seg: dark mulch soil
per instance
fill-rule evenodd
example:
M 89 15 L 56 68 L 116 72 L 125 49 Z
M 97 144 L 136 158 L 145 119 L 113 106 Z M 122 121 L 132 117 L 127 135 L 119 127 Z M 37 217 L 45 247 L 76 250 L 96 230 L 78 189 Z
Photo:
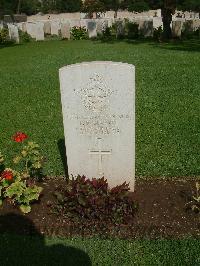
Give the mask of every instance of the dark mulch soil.
M 22 214 L 17 207 L 13 207 L 9 202 L 4 202 L 3 206 L 0 210 L 0 233 L 9 232 L 23 234 L 31 234 L 67 236 L 82 235 L 99 235 L 112 237 L 133 238 L 139 238 L 143 237 L 154 238 L 163 237 L 178 238 L 187 236 L 200 237 L 200 215 L 186 209 L 186 204 L 189 198 L 195 191 L 195 180 L 141 180 L 137 180 L 136 185 L 135 192 L 130 194 L 134 201 L 138 202 L 139 206 L 134 218 L 126 221 L 126 224 L 120 225 L 113 225 L 106 227 L 105 224 L 102 228 L 87 226 L 81 226 L 66 220 L 62 217 L 51 213 L 51 209 L 48 204 L 55 201 L 53 194 L 58 184 L 65 184 L 64 180 L 59 178 L 53 179 L 51 178 L 40 184 L 44 189 L 40 202 L 32 205 L 32 212 L 26 215 Z

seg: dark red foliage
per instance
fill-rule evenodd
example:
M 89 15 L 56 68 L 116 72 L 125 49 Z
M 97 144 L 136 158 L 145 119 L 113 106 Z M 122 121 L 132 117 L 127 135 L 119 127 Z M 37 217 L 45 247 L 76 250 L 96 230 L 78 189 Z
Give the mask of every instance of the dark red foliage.
M 91 181 L 84 176 L 78 176 L 76 179 L 68 180 L 65 188 L 61 187 L 58 187 L 55 193 L 56 199 L 56 206 L 54 210 L 59 216 L 63 216 L 69 218 L 73 221 L 84 223 L 85 221 L 89 225 L 99 223 L 97 222 L 102 222 L 107 225 L 110 224 L 116 224 L 123 223 L 127 219 L 127 215 L 133 217 L 137 206 L 133 202 L 128 195 L 129 185 L 125 183 L 121 185 L 111 189 L 109 189 L 108 185 L 107 180 L 103 177 L 99 179 L 93 178 Z

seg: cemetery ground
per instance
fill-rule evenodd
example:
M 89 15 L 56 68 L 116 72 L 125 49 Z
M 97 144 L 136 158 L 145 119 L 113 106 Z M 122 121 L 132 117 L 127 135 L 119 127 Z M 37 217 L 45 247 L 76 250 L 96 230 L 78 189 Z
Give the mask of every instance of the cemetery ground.
M 16 144 L 11 140 L 11 136 L 17 131 L 25 132 L 39 144 L 46 161 L 44 170 L 47 177 L 42 185 L 44 189 L 40 202 L 33 204 L 32 212 L 25 216 L 6 202 L 0 211 L 1 215 L 0 233 L 8 231 L 0 237 L 1 247 L 6 247 L 4 251 L 0 248 L 0 255 L 1 261 L 5 256 L 5 251 L 9 253 L 11 258 L 18 260 L 19 264 L 22 257 L 27 261 L 31 260 L 40 265 L 48 260 L 51 266 L 52 258 L 59 257 L 59 252 L 64 251 L 69 261 L 77 259 L 77 265 L 199 265 L 199 215 L 186 210 L 187 197 L 195 192 L 195 183 L 199 179 L 200 167 L 200 155 L 199 150 L 200 142 L 199 103 L 200 93 L 199 89 L 200 79 L 200 43 L 198 39 L 178 43 L 158 44 L 151 42 L 125 42 L 103 43 L 96 41 L 55 41 L 31 43 L 6 47 L 0 47 L 0 98 L 1 114 L 0 118 L 1 132 L 0 144 L 2 153 L 6 155 L 6 160 L 11 164 L 11 156 L 17 149 Z M 113 227 L 109 236 L 106 232 L 95 237 L 83 228 L 70 228 L 61 218 L 49 214 L 48 201 L 52 200 L 52 193 L 58 184 L 63 184 L 64 169 L 65 161 L 64 138 L 59 86 L 58 69 L 63 66 L 79 62 L 96 60 L 107 61 L 125 62 L 135 65 L 136 69 L 136 192 L 130 196 L 140 204 L 133 220 L 126 222 L 130 224 L 128 228 Z M 16 227 L 8 226 L 14 218 Z M 39 236 L 25 236 L 31 232 Z M 36 262 L 38 256 L 42 259 Z M 63 238 L 56 238 L 59 234 Z M 45 245 L 45 252 L 41 253 Z

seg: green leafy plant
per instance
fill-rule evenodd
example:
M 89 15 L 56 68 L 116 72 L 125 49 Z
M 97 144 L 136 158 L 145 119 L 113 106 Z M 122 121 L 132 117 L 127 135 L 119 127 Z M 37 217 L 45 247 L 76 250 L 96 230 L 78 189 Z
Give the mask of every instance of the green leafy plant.
M 55 193 L 56 201 L 55 208 L 54 206 L 53 210 L 57 215 L 62 216 L 82 225 L 88 226 L 92 224 L 96 226 L 104 224 L 106 226 L 109 224 L 119 224 L 125 222 L 128 217 L 133 217 L 136 209 L 136 204 L 130 199 L 129 194 L 129 185 L 125 183 L 119 186 L 109 189 L 107 181 L 103 178 L 98 179 L 94 178 L 92 180 L 88 179 L 84 176 L 78 176 L 77 178 L 73 178 L 67 181 L 67 183 L 65 187 L 62 186 L 58 187 Z
M 20 40 L 21 43 L 26 42 L 30 42 L 32 39 L 30 35 L 26 32 L 24 32 L 21 30 L 19 30 L 19 34 Z
M 191 199 L 186 205 L 186 207 L 197 213 L 199 213 L 200 211 L 200 192 L 199 194 L 200 190 L 200 183 L 196 182 L 196 194 L 194 197 L 193 195 Z
M 7 28 L 2 28 L 0 31 L 0 44 L 5 44 L 10 42 L 9 33 Z
M 138 24 L 130 21 L 126 19 L 125 22 L 125 27 L 127 35 L 127 38 L 130 39 L 137 39 L 139 36 L 139 31 Z
M 36 185 L 33 179 L 34 175 L 41 171 L 42 167 L 42 157 L 39 152 L 39 147 L 36 143 L 32 142 L 28 142 L 28 145 L 22 146 L 22 150 L 19 155 L 14 158 L 14 163 L 19 164 L 25 168 L 20 171 L 17 171 L 10 168 L 5 168 L 5 163 L 3 155 L 0 152 L 0 205 L 2 205 L 4 199 L 9 199 L 9 202 L 13 203 L 14 205 L 18 205 L 20 209 L 23 213 L 27 213 L 31 211 L 31 207 L 30 204 L 35 201 L 38 200 L 40 195 L 42 191 L 42 188 Z M 17 132 L 13 137 L 13 140 L 18 143 L 24 142 L 28 137 L 27 135 L 21 132 Z
M 100 34 L 98 34 L 98 38 L 103 41 L 107 41 L 111 40 L 112 36 L 112 27 L 105 27 L 102 31 L 102 33 Z
M 159 41 L 157 42 L 161 42 L 163 33 L 163 30 L 161 26 L 159 27 L 155 29 L 154 28 L 153 36 L 154 40 Z
M 76 26 L 72 28 L 70 32 L 71 35 L 73 40 L 79 40 L 88 39 L 88 36 L 87 31 L 85 27 L 76 27 Z
M 21 150 L 19 154 L 14 157 L 13 162 L 21 168 L 20 173 L 22 178 L 30 178 L 28 177 L 40 179 L 42 178 L 42 171 L 44 160 L 43 156 L 41 156 L 38 144 L 34 142 L 28 141 L 27 145 L 23 145 Z M 25 136 L 21 135 L 24 134 L 19 132 L 14 135 L 12 139 L 16 142 L 21 142 L 27 138 L 26 134 Z M 20 137 L 21 138 L 23 139 L 21 141 Z

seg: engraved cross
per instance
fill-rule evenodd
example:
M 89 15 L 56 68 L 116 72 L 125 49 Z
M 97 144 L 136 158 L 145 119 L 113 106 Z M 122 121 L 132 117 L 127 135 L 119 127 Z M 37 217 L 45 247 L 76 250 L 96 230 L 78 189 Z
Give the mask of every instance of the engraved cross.
M 100 178 L 103 177 L 104 174 L 103 171 L 102 159 L 103 155 L 110 155 L 112 150 L 102 150 L 102 140 L 101 138 L 97 138 L 98 144 L 98 149 L 94 150 L 89 150 L 89 154 L 94 155 L 98 155 L 98 166 L 99 176 Z

